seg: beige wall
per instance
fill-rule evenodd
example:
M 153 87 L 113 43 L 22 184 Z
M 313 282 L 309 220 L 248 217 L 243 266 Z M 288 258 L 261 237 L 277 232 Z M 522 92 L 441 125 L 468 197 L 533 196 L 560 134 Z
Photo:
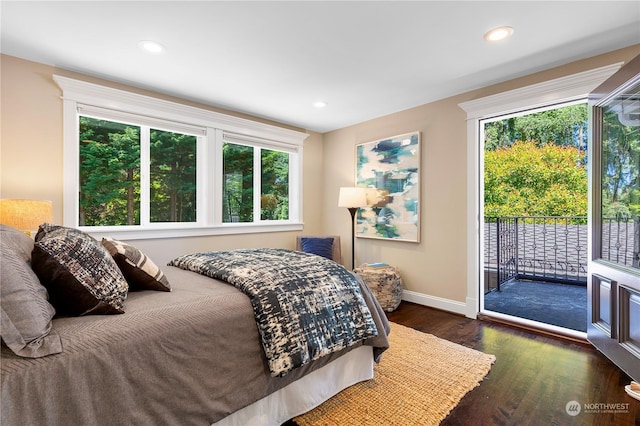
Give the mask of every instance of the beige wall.
M 636 45 L 603 55 L 459 95 L 324 134 L 325 167 L 324 171 L 325 205 L 324 228 L 326 232 L 340 234 L 343 239 L 343 256 L 346 265 L 351 263 L 350 218 L 346 209 L 337 208 L 337 198 L 340 186 L 353 186 L 355 169 L 355 145 L 413 131 L 421 132 L 422 153 L 421 162 L 421 242 L 415 243 L 356 238 L 356 264 L 382 261 L 400 267 L 406 289 L 427 296 L 426 304 L 433 302 L 433 306 L 446 306 L 450 302 L 465 303 L 467 296 L 467 162 L 466 114 L 458 107 L 459 103 L 573 74 L 622 61 L 626 62 L 640 53 L 640 46 Z M 438 302 L 444 298 L 444 305 Z
M 62 224 L 63 188 L 63 121 L 61 91 L 52 79 L 52 75 L 57 74 L 166 99 L 272 124 L 279 124 L 231 112 L 208 107 L 147 91 L 133 88 L 9 56 L 2 55 L 1 59 L 0 182 L 0 198 L 27 198 L 52 200 L 54 210 L 54 222 Z M 296 232 L 250 234 L 227 236 L 143 240 L 133 242 L 161 265 L 177 255 L 198 251 L 232 248 L 265 246 L 287 248 L 294 248 Z M 319 194 L 323 193 L 322 168 L 322 135 L 308 132 L 310 136 L 304 142 L 303 188 L 306 193 Z M 322 200 L 318 197 L 304 197 L 303 213 L 304 233 L 312 235 L 321 233 Z
M 627 61 L 640 53 L 640 45 L 631 47 L 417 107 L 321 135 L 312 133 L 304 143 L 304 234 L 341 234 L 344 265 L 351 264 L 350 217 L 347 211 L 337 206 L 339 187 L 354 185 L 355 145 L 394 135 L 415 131 L 421 132 L 422 144 L 421 173 L 421 240 L 419 244 L 371 239 L 356 239 L 356 263 L 383 261 L 398 266 L 402 273 L 406 289 L 439 300 L 463 304 L 467 295 L 467 260 L 466 125 L 464 112 L 458 107 L 459 103 L 549 80 L 621 61 Z M 54 204 L 54 218 L 57 223 L 62 221 L 62 106 L 59 89 L 51 78 L 54 73 L 118 88 L 125 86 L 3 55 L 1 64 L 0 197 L 50 199 Z M 161 264 L 177 255 L 195 251 L 262 246 L 293 248 L 296 232 L 135 241 L 137 245 Z M 179 100 L 138 89 L 128 88 L 133 91 L 175 101 Z M 204 106 L 180 100 L 188 105 Z M 223 110 L 232 115 L 247 116 Z

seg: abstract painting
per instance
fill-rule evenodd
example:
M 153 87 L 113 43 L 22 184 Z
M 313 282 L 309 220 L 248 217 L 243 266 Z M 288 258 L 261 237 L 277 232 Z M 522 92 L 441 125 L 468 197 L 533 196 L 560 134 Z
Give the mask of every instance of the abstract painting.
M 360 208 L 357 216 L 356 237 L 387 239 L 400 241 L 419 242 L 420 237 L 419 214 L 420 198 L 420 132 L 414 132 L 366 143 L 356 145 L 356 186 L 369 188 L 374 195 L 370 207 Z

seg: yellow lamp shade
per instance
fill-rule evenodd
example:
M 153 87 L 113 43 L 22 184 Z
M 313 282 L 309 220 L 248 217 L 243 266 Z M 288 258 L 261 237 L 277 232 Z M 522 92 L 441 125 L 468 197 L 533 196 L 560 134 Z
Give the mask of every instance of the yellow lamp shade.
M 42 223 L 51 222 L 53 218 L 52 211 L 52 205 L 51 201 L 32 200 L 24 199 L 0 199 L 0 223 L 13 227 L 24 232 L 28 235 L 37 230 Z

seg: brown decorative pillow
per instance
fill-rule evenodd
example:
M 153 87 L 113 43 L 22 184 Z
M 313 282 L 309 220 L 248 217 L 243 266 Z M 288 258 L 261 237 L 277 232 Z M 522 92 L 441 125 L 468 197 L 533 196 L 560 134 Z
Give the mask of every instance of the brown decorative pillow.
M 170 285 L 166 277 L 160 268 L 147 256 L 137 248 L 123 242 L 109 238 L 102 238 L 102 244 L 114 259 L 127 281 L 129 285 L 130 290 L 146 290 L 171 291 Z
M 18 356 L 35 358 L 62 352 L 62 344 L 59 336 L 52 328 L 51 320 L 55 314 L 55 310 L 48 301 L 47 292 L 31 268 L 30 262 L 33 240 L 20 231 L 5 225 L 0 225 L 0 312 L 1 336 L 6 345 Z
M 32 266 L 39 279 L 49 292 L 50 302 L 55 308 L 58 315 L 77 316 L 95 314 L 115 314 L 124 313 L 124 303 L 128 290 L 128 285 L 114 260 L 100 242 L 80 230 L 49 224 L 42 224 L 38 231 L 32 257 Z

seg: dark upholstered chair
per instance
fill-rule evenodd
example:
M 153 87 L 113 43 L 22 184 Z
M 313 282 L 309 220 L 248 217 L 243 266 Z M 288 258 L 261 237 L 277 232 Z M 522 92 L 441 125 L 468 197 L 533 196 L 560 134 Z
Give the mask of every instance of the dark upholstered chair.
M 322 255 L 333 260 L 338 263 L 342 263 L 341 250 L 340 236 L 334 235 L 328 236 L 297 236 L 296 243 L 296 250 L 306 252 Z

